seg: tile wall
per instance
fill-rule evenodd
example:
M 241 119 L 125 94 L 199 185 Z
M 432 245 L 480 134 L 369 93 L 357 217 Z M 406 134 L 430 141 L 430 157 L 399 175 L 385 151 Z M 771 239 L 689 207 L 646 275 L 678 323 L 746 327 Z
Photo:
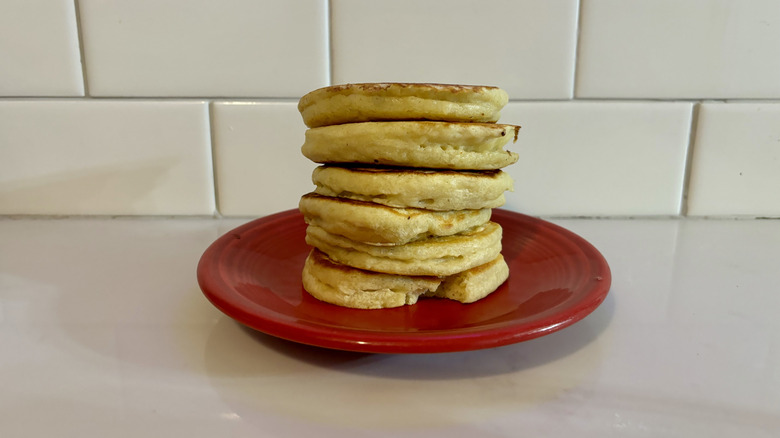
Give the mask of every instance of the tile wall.
M 773 0 L 20 0 L 0 1 L 0 215 L 191 215 L 260 216 L 297 206 L 299 196 L 311 190 L 310 175 L 314 165 L 299 154 L 305 128 L 296 109 L 297 98 L 309 91 L 335 82 L 415 81 L 499 85 L 512 96 L 500 121 L 524 126 L 518 142 L 511 147 L 522 157 L 509 171 L 517 182 L 505 208 L 539 216 L 710 216 L 780 217 L 780 2 Z

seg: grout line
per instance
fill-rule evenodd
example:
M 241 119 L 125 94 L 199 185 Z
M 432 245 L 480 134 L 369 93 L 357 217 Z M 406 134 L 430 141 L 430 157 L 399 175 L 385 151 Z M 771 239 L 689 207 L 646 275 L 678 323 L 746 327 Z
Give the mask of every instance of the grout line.
M 780 103 L 780 99 L 776 98 L 768 98 L 763 100 L 747 99 L 740 100 L 734 99 L 725 100 L 721 99 L 685 98 L 659 98 L 637 97 L 590 97 L 564 98 L 552 97 L 550 98 L 510 99 L 509 102 L 518 103 L 567 103 L 588 102 L 641 103 L 722 103 L 726 104 L 733 103 L 754 103 L 775 104 Z
M 209 135 L 211 158 L 212 177 L 213 183 L 214 207 L 214 217 L 220 218 L 222 217 L 219 206 L 219 199 L 217 161 L 215 133 L 214 102 L 207 102 L 207 111 Z
M 299 98 L 283 97 L 240 97 L 218 96 L 120 96 L 1 96 L 0 101 L 12 100 L 16 101 L 21 100 L 27 101 L 42 100 L 84 101 L 89 100 L 97 101 L 101 100 L 108 101 L 114 100 L 159 101 L 218 101 L 241 102 L 284 102 L 297 103 Z
M 688 142 L 685 158 L 685 162 L 679 209 L 681 216 L 688 216 L 688 198 L 693 156 L 697 132 L 699 111 L 701 103 L 693 103 L 691 114 L 691 122 L 690 122 Z
M 327 18 L 325 23 L 326 39 L 327 49 L 326 47 L 328 65 L 327 66 L 327 73 L 326 84 L 333 85 L 333 38 L 332 27 L 333 13 L 332 0 L 326 0 L 326 14 Z
M 579 68 L 578 67 L 580 47 L 582 19 L 582 0 L 577 1 L 577 19 L 575 25 L 575 31 L 574 54 L 572 74 L 571 94 L 571 98 L 575 100 L 577 93 L 577 77 Z
M 88 83 L 86 62 L 84 46 L 84 39 L 81 21 L 80 4 L 80 0 L 74 0 L 74 5 L 76 26 L 78 42 L 80 54 L 80 59 L 82 74 L 84 97 L 90 97 L 89 87 Z

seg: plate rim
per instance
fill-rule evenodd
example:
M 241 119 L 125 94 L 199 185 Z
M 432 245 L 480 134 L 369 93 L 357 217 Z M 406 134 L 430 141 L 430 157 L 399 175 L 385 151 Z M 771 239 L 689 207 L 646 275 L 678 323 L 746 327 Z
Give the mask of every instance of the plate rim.
M 498 347 L 534 339 L 563 329 L 583 319 L 601 305 L 610 291 L 612 274 L 608 263 L 602 253 L 584 238 L 566 228 L 543 219 L 504 209 L 494 209 L 492 215 L 542 225 L 578 247 L 589 260 L 600 278 L 575 304 L 576 311 L 557 312 L 567 315 L 562 318 L 555 318 L 555 313 L 532 323 L 527 322 L 522 325 L 524 330 L 518 331 L 517 326 L 504 324 L 496 328 L 474 327 L 452 333 L 452 329 L 397 333 L 345 327 L 334 328 L 303 322 L 284 321 L 280 318 L 269 318 L 251 310 L 261 305 L 237 292 L 232 293 L 223 289 L 232 289 L 215 271 L 219 272 L 217 261 L 226 249 L 246 231 L 280 222 L 299 220 L 303 222 L 302 214 L 296 209 L 290 209 L 251 220 L 224 233 L 208 246 L 201 256 L 196 269 L 198 283 L 203 294 L 216 308 L 229 317 L 250 328 L 272 336 L 299 343 L 331 349 L 371 353 L 437 353 L 474 350 Z M 364 337 L 360 340 L 342 337 L 345 333 L 360 334 Z M 271 289 L 263 287 L 270 293 L 276 293 Z M 381 310 L 354 310 L 372 312 Z

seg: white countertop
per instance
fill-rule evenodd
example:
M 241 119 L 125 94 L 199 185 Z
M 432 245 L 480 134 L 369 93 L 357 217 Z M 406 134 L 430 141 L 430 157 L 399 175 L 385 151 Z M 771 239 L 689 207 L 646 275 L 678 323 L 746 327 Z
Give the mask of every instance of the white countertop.
M 780 437 L 780 220 L 673 219 L 641 220 L 552 220 L 590 240 L 612 265 L 613 285 L 606 300 L 593 314 L 567 329 L 530 341 L 489 350 L 429 355 L 377 355 L 332 351 L 285 342 L 241 327 L 212 306 L 198 289 L 195 272 L 200 255 L 215 238 L 247 220 L 183 219 L 0 219 L 0 436 L 113 437 L 165 436 L 176 437 L 398 437 L 631 436 Z

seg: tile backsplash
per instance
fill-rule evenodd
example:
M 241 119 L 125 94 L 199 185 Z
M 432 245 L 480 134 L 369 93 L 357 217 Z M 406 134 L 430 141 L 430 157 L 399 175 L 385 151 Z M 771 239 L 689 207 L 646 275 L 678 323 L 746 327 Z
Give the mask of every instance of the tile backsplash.
M 91 96 L 186 97 L 256 97 L 271 98 L 296 97 L 308 92 L 310 88 L 328 85 L 328 46 L 326 1 L 252 0 L 122 0 L 116 1 L 94 0 L 78 0 L 88 89 Z
M 0 96 L 84 96 L 84 92 L 75 7 L 73 0 L 18 0 L 0 2 Z M 0 147 L 6 146 L 0 143 Z
M 213 178 L 207 105 L 205 101 L 88 100 L 84 99 L 0 100 L 0 141 L 2 148 L 0 163 L 0 205 L 4 214 L 78 214 L 95 215 L 210 214 L 214 211 Z
M 332 0 L 331 4 L 333 83 L 366 82 L 433 82 L 500 85 L 512 98 L 533 99 L 568 99 L 572 98 L 577 26 L 577 0 L 540 1 L 536 0 L 483 1 L 463 0 L 424 1 L 415 0 L 375 1 L 353 0 Z
M 395 81 L 494 84 L 507 90 L 511 97 L 500 122 L 523 125 L 519 140 L 509 148 L 519 153 L 521 161 L 507 169 L 516 182 L 504 208 L 540 216 L 711 216 L 780 217 L 780 2 L 773 0 L 220 0 L 11 0 L 0 2 L 0 215 L 191 215 L 260 216 L 295 207 L 300 196 L 314 188 L 309 178 L 314 165 L 299 153 L 305 129 L 295 106 L 305 92 L 334 83 Z

